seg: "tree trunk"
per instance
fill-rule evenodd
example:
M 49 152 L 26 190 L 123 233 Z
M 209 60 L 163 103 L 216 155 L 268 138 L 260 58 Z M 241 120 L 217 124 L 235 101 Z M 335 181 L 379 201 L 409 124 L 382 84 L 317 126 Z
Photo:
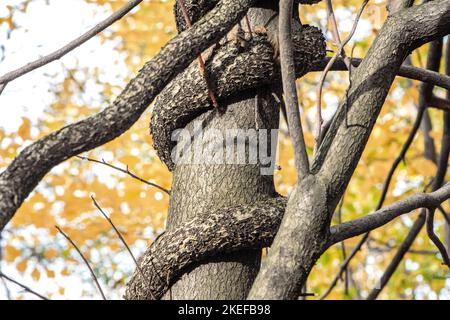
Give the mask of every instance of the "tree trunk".
M 174 172 L 167 225 L 169 230 L 192 218 L 219 208 L 237 204 L 250 205 L 256 201 L 265 199 L 274 195 L 273 171 L 268 175 L 261 174 L 261 163 L 249 164 L 248 157 L 245 164 L 181 164 L 176 166 Z M 202 263 L 191 266 L 174 284 L 164 298 L 169 299 L 245 299 L 259 270 L 261 255 L 261 250 L 246 250 L 230 254 L 220 254 Z M 215 109 L 203 114 L 185 127 L 191 132 L 195 134 L 195 126 L 201 121 L 204 131 L 210 129 L 219 130 L 224 137 L 228 129 L 266 129 L 267 139 L 261 143 L 267 143 L 266 150 L 270 150 L 271 142 L 271 129 L 277 129 L 279 122 L 279 105 L 272 93 L 278 90 L 270 87 L 265 87 L 256 91 L 246 92 L 228 101 L 222 101 L 220 106 L 226 105 L 227 112 L 221 116 Z M 253 29 L 267 25 L 278 11 L 272 4 L 262 6 L 267 8 L 251 8 L 247 15 Z M 202 141 L 201 145 L 205 148 L 211 147 L 211 142 Z M 194 146 L 199 137 L 194 134 L 191 137 Z M 246 20 L 240 23 L 246 30 Z M 272 156 L 272 164 L 275 159 L 275 152 Z M 229 42 L 239 40 L 231 38 Z
M 250 204 L 274 195 L 273 175 L 261 175 L 260 164 L 219 164 L 215 165 L 199 164 L 184 164 L 176 167 L 174 172 L 167 229 L 171 229 L 194 217 L 219 208 L 237 204 Z M 261 250 L 251 250 L 219 255 L 199 265 L 195 265 L 188 269 L 181 278 L 172 287 L 165 298 L 180 299 L 245 299 L 259 269 Z M 196 120 L 205 123 L 205 130 L 212 128 L 219 130 L 224 134 L 227 129 L 255 129 L 259 128 L 276 129 L 278 125 L 278 107 L 269 87 L 257 93 L 251 91 L 242 101 L 232 102 L 227 105 L 227 112 L 223 115 L 219 115 L 215 110 L 204 114 L 189 124 L 186 128 L 192 132 Z M 267 142 L 270 147 L 270 131 L 269 129 Z M 202 144 L 207 147 L 207 142 Z

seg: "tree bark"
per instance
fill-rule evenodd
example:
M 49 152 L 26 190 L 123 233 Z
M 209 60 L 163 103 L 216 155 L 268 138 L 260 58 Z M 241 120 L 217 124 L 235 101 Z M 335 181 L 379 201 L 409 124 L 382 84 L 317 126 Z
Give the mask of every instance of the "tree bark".
M 275 195 L 273 180 L 273 175 L 261 175 L 260 163 L 256 164 L 230 165 L 185 164 L 176 166 L 174 172 L 167 225 L 168 231 L 193 218 L 214 210 L 238 204 L 243 205 L 250 205 L 257 201 L 266 199 Z M 181 278 L 176 281 L 164 298 L 173 299 L 245 299 L 259 270 L 261 250 L 245 250 L 232 253 L 220 254 L 199 264 L 195 264 L 186 269 Z M 194 132 L 195 123 L 203 122 L 205 130 L 212 128 L 218 130 L 225 136 L 226 130 L 233 129 L 268 129 L 267 150 L 271 150 L 270 129 L 277 129 L 279 120 L 279 106 L 271 93 L 278 91 L 272 87 L 266 87 L 257 91 L 253 90 L 233 99 L 220 102 L 226 105 L 227 112 L 221 116 L 215 109 L 205 113 L 187 125 L 186 129 Z M 260 27 L 277 12 L 271 5 L 266 8 L 251 8 L 247 14 L 253 29 Z M 202 146 L 208 148 L 208 142 L 204 142 Z M 192 136 L 194 145 L 196 137 Z M 276 154 L 272 154 L 273 162 Z
M 296 299 L 312 267 L 326 248 L 323 244 L 327 242 L 329 222 L 337 204 L 346 188 L 357 165 L 394 78 L 404 60 L 411 50 L 434 39 L 442 37 L 450 32 L 450 3 L 446 0 L 436 0 L 389 16 L 365 58 L 352 76 L 352 85 L 349 89 L 348 98 L 340 108 L 319 150 L 312 169 L 315 178 L 308 178 L 298 184 L 294 195 L 290 197 L 285 214 L 268 256 L 268 263 L 264 265 L 257 277 L 248 298 L 257 299 Z M 297 195 L 301 191 L 305 196 Z
M 260 170 L 260 165 L 222 165 L 187 164 L 177 166 L 174 173 L 169 209 L 169 215 L 167 226 L 170 230 L 195 217 L 217 209 L 237 204 L 248 205 L 275 195 L 273 176 L 262 176 Z M 259 269 L 261 250 L 244 250 L 230 254 L 221 254 L 203 262 L 189 267 L 181 278 L 173 285 L 170 294 L 173 299 L 245 299 Z M 211 111 L 201 116 L 196 121 L 205 121 L 209 118 L 213 119 L 206 125 L 206 129 L 213 128 L 219 130 L 224 134 L 226 130 L 231 128 L 244 129 L 256 129 L 256 120 L 264 124 L 263 128 L 274 129 L 278 128 L 278 109 L 277 104 L 270 95 L 270 88 L 263 91 L 250 93 L 246 99 L 227 105 L 227 112 L 221 116 L 215 111 Z M 257 119 L 255 119 L 255 102 L 257 98 L 261 105 Z M 195 121 L 188 124 L 187 129 L 192 129 Z

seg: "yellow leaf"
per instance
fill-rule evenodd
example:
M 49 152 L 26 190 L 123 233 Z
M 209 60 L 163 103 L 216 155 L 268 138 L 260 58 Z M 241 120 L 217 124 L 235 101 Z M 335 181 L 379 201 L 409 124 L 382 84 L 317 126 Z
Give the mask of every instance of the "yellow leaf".
M 19 128 L 18 130 L 18 134 L 23 140 L 27 140 L 30 139 L 30 124 L 31 124 L 30 120 L 26 118 L 22 118 L 23 123 L 22 124 Z
M 408 171 L 409 171 L 413 174 L 418 175 L 422 175 L 426 177 L 432 177 L 435 175 L 436 169 L 436 165 L 431 161 L 427 159 L 421 158 L 419 159 L 413 159 L 408 162 L 407 160 L 407 165 Z
M 55 278 L 55 272 L 52 270 L 47 270 L 47 271 L 46 273 L 48 278 Z
M 66 268 L 64 268 L 61 272 L 62 275 L 65 276 L 69 276 L 70 275 L 70 271 Z
M 20 257 L 21 251 L 12 246 L 6 246 L 5 251 L 6 255 L 5 256 L 6 261 L 11 262 L 15 260 L 19 255 Z
M 39 270 L 36 267 L 31 274 L 31 276 L 35 281 L 39 281 L 41 275 Z
M 27 261 L 25 260 L 23 260 L 17 264 L 16 268 L 20 273 L 24 273 L 27 267 Z
M 65 288 L 61 287 L 58 289 L 58 291 L 60 295 L 64 295 L 65 291 Z
M 44 253 L 44 257 L 48 259 L 52 259 L 56 257 L 58 256 L 56 255 L 58 255 L 56 250 L 54 249 L 46 249 Z

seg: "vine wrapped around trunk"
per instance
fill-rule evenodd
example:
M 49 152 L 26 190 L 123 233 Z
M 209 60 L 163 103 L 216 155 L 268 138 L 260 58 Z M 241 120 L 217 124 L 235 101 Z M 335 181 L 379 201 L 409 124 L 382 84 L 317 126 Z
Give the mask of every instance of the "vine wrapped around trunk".
M 279 65 L 274 57 L 274 50 L 266 34 L 257 34 L 243 47 L 236 41 L 229 41 L 224 45 L 213 51 L 210 58 L 205 62 L 209 81 L 220 101 L 229 98 L 238 93 L 267 85 L 274 84 L 280 81 L 280 70 Z M 177 129 L 184 128 L 186 124 L 201 114 L 213 108 L 209 98 L 207 85 L 204 78 L 199 71 L 199 64 L 195 61 L 185 71 L 181 73 L 171 82 L 165 88 L 156 99 L 150 126 L 153 137 L 153 144 L 160 158 L 171 171 L 175 167 L 171 157 L 171 152 L 175 145 L 171 140 L 172 133 Z M 305 25 L 300 33 L 294 35 L 296 73 L 299 78 L 310 71 L 325 58 L 326 50 L 325 40 L 321 31 L 316 27 Z

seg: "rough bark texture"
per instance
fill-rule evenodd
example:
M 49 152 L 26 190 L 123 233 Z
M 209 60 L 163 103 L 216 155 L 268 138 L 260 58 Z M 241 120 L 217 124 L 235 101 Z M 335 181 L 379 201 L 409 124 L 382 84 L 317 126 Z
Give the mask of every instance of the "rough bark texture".
M 206 62 L 209 81 L 220 101 L 253 89 L 267 85 L 280 83 L 280 72 L 279 65 L 274 58 L 274 49 L 268 39 L 267 34 L 258 34 L 243 47 L 236 41 L 231 41 L 213 52 L 212 56 Z M 174 164 L 171 158 L 171 152 L 176 143 L 171 140 L 171 135 L 176 129 L 183 128 L 192 120 L 202 113 L 213 108 L 209 98 L 207 86 L 204 78 L 199 71 L 198 62 L 193 62 L 188 69 L 178 75 L 161 93 L 155 100 L 155 106 L 152 113 L 151 130 L 153 137 L 153 144 L 161 160 L 167 165 L 170 170 L 174 169 Z M 296 74 L 299 78 L 308 72 L 324 59 L 326 51 L 325 40 L 320 30 L 311 26 L 304 26 L 303 31 L 294 36 L 296 64 Z M 260 16 L 258 20 L 265 21 Z
M 202 214 L 189 220 L 180 227 L 169 230 L 147 250 L 140 262 L 145 279 L 144 280 L 139 272 L 134 274 L 127 287 L 126 298 L 135 299 L 160 299 L 176 278 L 182 273 L 184 268 L 189 267 L 193 263 L 202 261 L 206 258 L 214 256 L 218 253 L 227 253 L 242 249 L 243 246 L 250 249 L 259 249 L 270 246 L 278 228 L 286 205 L 286 198 L 277 197 L 257 202 L 252 205 L 237 205 Z M 225 282 L 223 290 L 230 291 L 229 286 Z M 244 289 L 249 286 L 244 281 Z M 209 290 L 218 290 L 216 286 Z M 211 271 L 211 265 L 207 268 Z M 237 290 L 243 290 L 240 286 Z
M 267 264 L 263 266 L 254 284 L 249 297 L 261 299 L 296 299 L 300 289 L 317 259 L 326 247 L 321 247 L 323 238 L 328 234 L 314 222 L 318 220 L 325 224 L 329 220 L 351 177 L 360 158 L 393 80 L 404 60 L 411 50 L 425 43 L 450 33 L 450 2 L 446 0 L 436 0 L 389 16 L 364 60 L 352 76 L 352 86 L 349 90 L 349 98 L 340 109 L 320 148 L 312 172 L 317 176 L 318 190 L 311 195 L 318 202 L 311 208 L 310 202 L 300 197 L 290 199 L 282 224 L 270 250 Z M 296 228 L 291 226 L 297 216 L 305 211 L 306 220 L 313 214 L 315 220 L 310 222 L 313 227 L 298 233 L 292 233 Z M 297 243 L 308 239 L 313 249 L 306 245 L 302 247 Z M 308 192 L 313 186 L 307 186 L 305 191 Z M 295 210 L 289 210 L 291 200 L 292 206 Z M 292 280 L 299 283 L 292 284 Z M 344 121 L 346 115 L 348 122 Z
M 118 137 L 134 124 L 157 95 L 177 73 L 185 69 L 196 56 L 225 35 L 245 14 L 247 10 L 257 0 L 223 0 L 192 28 L 182 33 L 172 40 L 151 60 L 145 64 L 138 74 L 127 86 L 111 105 L 99 113 L 86 119 L 63 128 L 37 141 L 23 150 L 0 176 L 0 231 L 4 228 L 25 199 L 38 183 L 53 167 L 71 157 L 101 145 Z
M 275 193 L 272 175 L 265 176 L 261 175 L 259 163 L 240 165 L 219 165 L 198 164 L 176 165 L 174 173 L 167 226 L 169 231 L 194 218 L 216 210 L 238 204 L 244 206 L 273 197 Z M 228 254 L 223 253 L 189 266 L 172 286 L 165 299 L 241 299 L 245 298 L 259 269 L 261 249 L 246 249 Z M 222 100 L 221 104 L 226 106 L 226 114 L 220 115 L 214 110 L 204 113 L 185 127 L 192 132 L 193 144 L 199 144 L 206 148 L 214 148 L 213 141 L 196 141 L 194 123 L 201 123 L 205 130 L 213 128 L 225 135 L 225 131 L 231 129 L 278 129 L 278 119 L 279 107 L 271 93 L 278 90 L 266 86 L 256 90 L 249 90 L 236 97 Z M 272 4 L 266 8 L 253 8 L 247 13 L 253 28 L 262 25 L 276 12 Z M 190 104 L 183 103 L 183 95 L 177 95 L 177 106 L 169 112 L 171 113 L 178 108 L 189 107 L 206 111 L 210 108 L 208 101 L 197 100 L 191 98 Z M 194 88 L 194 84 L 190 84 L 189 81 L 180 82 L 176 79 L 171 83 L 177 83 L 185 88 Z M 220 62 L 227 64 L 227 54 L 221 57 Z M 201 73 L 190 73 L 202 81 Z M 201 92 L 207 92 L 204 85 Z M 245 74 L 239 73 L 240 77 L 234 80 L 241 78 Z M 152 124 L 157 123 L 153 117 Z M 266 143 L 270 144 L 270 136 Z
M 260 165 L 220 165 L 189 164 L 176 166 L 174 173 L 167 226 L 170 230 L 195 217 L 212 211 L 237 204 L 248 205 L 275 195 L 273 176 L 262 176 L 260 170 Z M 171 295 L 173 299 L 244 299 L 258 271 L 261 252 L 260 250 L 245 250 L 240 252 L 227 255 L 219 255 L 211 259 L 203 261 L 203 265 L 194 265 L 184 273 L 180 280 L 172 286 Z M 278 106 L 267 87 L 258 93 L 258 99 L 252 93 L 246 99 L 227 105 L 227 112 L 220 117 L 215 111 L 210 111 L 199 117 L 196 121 L 203 121 L 206 129 L 211 128 L 219 130 L 225 135 L 225 130 L 232 128 L 245 129 L 256 128 L 258 122 L 262 128 L 274 129 L 278 127 Z M 257 120 L 255 118 L 255 104 L 256 98 L 260 101 Z M 193 129 L 193 123 L 189 123 L 186 129 Z
M 360 157 L 393 79 L 409 51 L 426 42 L 450 32 L 450 2 L 442 0 L 436 0 L 431 4 L 427 4 L 390 16 L 368 54 L 354 74 L 352 80 L 353 86 L 350 90 L 348 108 L 342 105 L 320 150 L 315 166 L 314 174 L 301 181 L 290 198 L 279 232 L 275 238 L 268 260 L 256 279 L 249 297 L 256 298 L 294 299 L 298 297 L 299 292 L 312 267 L 329 243 L 331 213 L 347 184 Z M 250 194 L 255 193 L 263 199 L 273 192 L 272 183 L 256 182 L 260 174 L 250 166 L 237 167 L 217 166 L 186 166 L 177 166 L 174 173 L 174 189 L 179 188 L 172 200 L 169 222 L 169 232 L 178 226 L 181 230 L 189 218 L 229 206 L 229 202 L 236 199 L 246 206 Z M 222 285 L 235 283 L 241 293 L 246 291 L 247 283 L 238 282 L 244 267 L 225 269 L 224 278 L 212 263 L 188 270 L 172 288 L 172 298 L 229 298 Z M 203 120 L 209 117 L 207 126 L 216 121 L 224 121 L 222 129 L 227 127 L 226 120 L 210 111 L 199 116 Z M 245 112 L 245 108 L 239 104 L 229 106 L 229 110 Z M 250 114 L 241 114 L 238 121 L 250 121 Z M 344 121 L 345 109 L 348 109 L 348 127 Z M 264 186 L 271 186 L 263 192 L 256 192 L 256 188 L 264 191 Z M 247 275 L 251 280 L 255 273 L 249 271 Z M 232 179 L 227 176 L 238 178 L 238 184 Z M 363 229 L 366 221 L 361 221 Z
M 256 202 L 251 205 L 235 205 L 208 212 L 186 221 L 166 232 L 151 245 L 141 258 L 140 265 L 145 277 L 144 281 L 137 271 L 129 283 L 125 298 L 132 299 L 158 299 L 165 293 L 176 278 L 184 269 L 192 264 L 222 253 L 227 253 L 246 249 L 259 249 L 270 246 L 279 228 L 282 217 L 286 209 L 287 198 L 276 197 Z M 323 229 L 324 235 L 320 238 L 320 248 L 327 248 L 336 243 L 352 237 L 357 236 L 384 225 L 401 215 L 406 214 L 423 207 L 433 208 L 450 198 L 450 182 L 436 191 L 426 194 L 420 193 L 398 201 L 365 216 L 331 227 L 328 235 L 328 231 Z M 315 179 L 310 176 L 309 181 L 303 184 L 304 189 Z M 310 222 L 306 221 L 309 227 L 315 227 Z
M 210 105 L 207 85 L 196 63 L 175 78 L 166 88 L 157 99 L 152 117 L 151 128 L 154 144 L 160 157 L 174 173 L 170 204 L 168 223 L 168 231 L 200 215 L 237 204 L 244 206 L 273 197 L 275 193 L 272 175 L 261 175 L 261 164 L 229 165 L 175 165 L 170 157 L 175 144 L 170 141 L 172 132 L 176 129 L 185 127 L 193 133 L 193 145 L 202 141 L 196 141 L 194 123 L 201 123 L 205 129 L 213 128 L 220 131 L 224 136 L 226 130 L 235 129 L 278 129 L 279 100 L 271 94 L 276 93 L 281 96 L 277 88 L 268 86 L 279 81 L 279 71 L 275 58 L 276 44 L 277 18 L 278 4 L 273 1 L 260 1 L 255 8 L 249 9 L 248 16 L 252 30 L 263 29 L 263 34 L 255 33 L 250 40 L 248 29 L 245 44 L 235 39 L 221 41 L 223 45 L 208 52 L 207 73 L 215 94 L 226 107 L 226 113 L 220 116 Z M 257 250 L 251 249 L 229 254 L 220 254 L 200 264 L 190 266 L 172 287 L 168 298 L 199 299 L 242 299 L 246 297 L 259 268 L 261 250 L 257 246 Z M 312 65 L 322 60 L 325 55 L 325 43 L 321 33 L 317 28 L 307 27 L 305 32 L 296 36 L 297 60 L 298 74 L 302 75 L 309 71 Z M 193 21 L 199 18 L 198 1 L 185 2 L 185 6 Z M 181 31 L 186 27 L 177 6 L 175 10 L 178 26 Z M 265 143 L 270 151 L 271 140 L 269 130 L 265 140 L 258 143 Z M 143 298 L 138 295 L 130 293 L 127 298 Z M 203 147 L 211 147 L 212 142 L 204 142 Z M 195 122 L 187 123 L 195 118 Z

